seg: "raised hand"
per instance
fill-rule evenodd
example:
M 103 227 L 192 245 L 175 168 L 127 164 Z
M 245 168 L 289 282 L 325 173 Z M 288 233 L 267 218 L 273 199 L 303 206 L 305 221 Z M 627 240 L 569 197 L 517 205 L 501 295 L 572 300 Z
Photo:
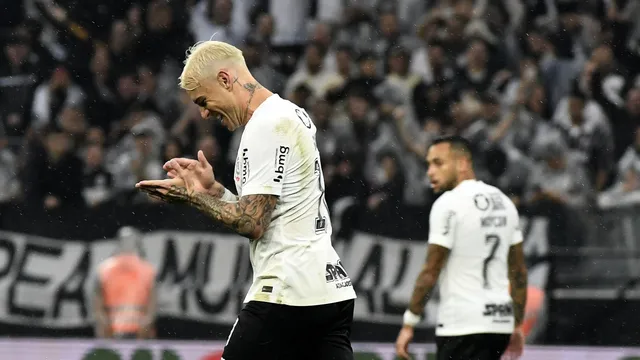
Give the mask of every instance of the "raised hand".
M 184 158 L 175 158 L 170 160 L 164 164 L 163 169 L 166 171 L 169 178 L 173 179 L 178 176 L 178 170 L 180 169 L 192 174 L 199 183 L 201 187 L 209 191 L 212 189 L 216 182 L 212 167 L 205 157 L 203 152 L 200 150 L 197 154 L 197 160 Z
M 182 162 L 185 166 L 180 165 L 179 159 L 173 159 L 165 164 L 165 169 L 169 169 L 170 175 L 170 179 L 158 180 L 148 180 L 142 181 L 136 184 L 137 188 L 147 193 L 151 196 L 166 202 L 175 203 L 190 203 L 196 193 L 208 193 L 208 188 L 212 187 L 215 182 L 211 167 L 200 150 L 198 154 L 199 160 L 189 160 L 189 162 Z M 207 172 L 207 165 L 209 170 Z

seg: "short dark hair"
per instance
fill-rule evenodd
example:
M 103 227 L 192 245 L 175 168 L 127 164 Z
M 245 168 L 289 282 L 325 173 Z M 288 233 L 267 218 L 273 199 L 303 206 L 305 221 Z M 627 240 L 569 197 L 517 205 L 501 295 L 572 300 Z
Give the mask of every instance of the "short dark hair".
M 465 156 L 470 160 L 474 159 L 473 158 L 472 144 L 468 140 L 461 136 L 455 135 L 450 135 L 448 136 L 442 136 L 437 138 L 432 142 L 431 146 L 443 143 L 448 143 L 453 150 L 461 153 Z

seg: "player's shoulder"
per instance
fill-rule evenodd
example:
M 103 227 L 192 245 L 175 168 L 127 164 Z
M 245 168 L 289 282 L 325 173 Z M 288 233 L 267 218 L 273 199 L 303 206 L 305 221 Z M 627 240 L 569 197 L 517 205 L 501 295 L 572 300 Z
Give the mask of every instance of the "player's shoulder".
M 271 133 L 286 134 L 294 130 L 300 125 L 304 125 L 309 129 L 311 126 L 311 121 L 303 110 L 291 102 L 282 98 L 278 95 L 274 94 L 264 101 L 256 110 L 244 130 L 259 136 L 263 136 Z M 308 120 L 308 124 L 305 124 L 305 120 Z
M 463 203 L 470 202 L 474 203 L 476 207 L 483 208 L 492 204 L 496 204 L 495 208 L 500 209 L 509 208 L 507 209 L 515 208 L 510 198 L 503 193 L 500 189 L 492 185 L 474 179 L 473 181 L 465 182 L 463 186 L 459 186 L 450 191 L 452 202 Z
M 435 201 L 432 206 L 431 212 L 445 211 L 455 206 L 456 199 L 457 195 L 454 191 L 448 191 L 441 194 Z

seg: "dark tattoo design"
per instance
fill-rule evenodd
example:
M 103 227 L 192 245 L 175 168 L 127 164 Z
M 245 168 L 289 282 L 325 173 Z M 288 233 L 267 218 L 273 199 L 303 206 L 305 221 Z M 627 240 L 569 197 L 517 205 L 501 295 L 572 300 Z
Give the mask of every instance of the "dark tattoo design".
M 189 192 L 186 188 L 173 185 L 167 190 L 166 188 L 146 186 L 140 189 L 153 197 L 169 203 L 180 204 L 188 204 L 198 209 L 239 234 L 253 240 L 261 238 L 271 222 L 272 213 L 277 203 L 277 197 L 273 195 L 250 195 L 239 198 L 237 202 L 227 202 L 220 199 L 224 191 L 224 187 L 221 194 L 199 193 Z M 164 195 L 161 190 L 165 190 Z
M 256 90 L 262 88 L 262 85 L 257 82 L 253 83 L 249 83 L 241 84 L 250 94 L 245 111 L 248 114 L 249 107 Z M 234 83 L 236 83 L 240 84 L 239 80 L 236 76 L 234 79 Z
M 189 192 L 186 188 L 173 185 L 168 189 L 161 187 L 145 186 L 140 189 L 153 197 L 172 204 L 188 204 L 203 212 L 239 234 L 253 240 L 260 239 L 271 223 L 271 215 L 278 201 L 278 197 L 273 195 L 249 195 L 239 198 L 237 202 L 227 202 L 220 199 L 224 191 L 224 186 L 221 194 L 209 194 Z M 165 190 L 164 195 L 161 190 Z
M 226 191 L 228 191 L 222 184 L 216 181 L 212 187 L 209 192 L 209 194 L 217 198 L 221 199 L 224 195 Z M 238 196 L 234 194 L 235 198 L 235 201 L 238 201 L 239 197 Z
M 220 222 L 237 233 L 253 240 L 261 238 L 271 222 L 272 213 L 275 208 L 277 201 L 277 197 L 273 195 L 251 195 L 240 197 L 238 202 L 226 202 L 208 194 L 197 193 L 193 196 L 191 204 L 214 219 Z
M 262 87 L 259 83 L 255 82 L 257 83 L 247 83 L 242 86 L 245 88 L 248 92 L 249 90 L 250 95 L 246 106 L 245 113 L 248 114 L 249 108 L 253 97 L 256 91 L 257 90 Z
M 508 265 L 509 277 L 511 288 L 511 295 L 513 304 L 515 323 L 516 326 L 521 325 L 524 317 L 527 295 L 528 278 L 527 271 L 523 249 L 523 244 L 521 243 L 510 247 L 508 255 Z
M 414 290 L 410 300 L 409 309 L 413 314 L 422 314 L 425 306 L 436 284 L 441 271 L 444 267 L 448 258 L 450 250 L 444 247 L 434 244 L 430 244 L 428 247 L 426 262 L 417 278 Z

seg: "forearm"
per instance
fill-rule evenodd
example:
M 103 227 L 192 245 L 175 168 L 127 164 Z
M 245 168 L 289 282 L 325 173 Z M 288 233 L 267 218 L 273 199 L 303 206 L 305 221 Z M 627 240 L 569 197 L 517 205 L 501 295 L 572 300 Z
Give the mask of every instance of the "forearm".
M 193 195 L 190 199 L 190 203 L 197 208 L 215 220 L 221 223 L 231 229 L 235 232 L 252 240 L 256 240 L 262 237 L 271 222 L 271 216 L 277 202 L 277 197 L 272 195 L 252 195 L 244 196 L 233 202 L 228 202 L 209 194 L 200 193 Z
M 511 296 L 513 301 L 513 308 L 516 327 L 520 326 L 524 318 L 527 295 L 527 285 L 528 287 L 527 271 L 525 267 L 523 267 L 510 271 Z
M 422 272 L 418 277 L 411 298 L 409 306 L 409 310 L 414 314 L 419 315 L 423 313 L 426 304 L 435 286 L 438 278 L 426 272 Z
M 221 199 L 227 202 L 238 202 L 239 197 L 233 193 L 233 192 L 226 188 L 220 183 L 216 181 L 212 187 L 209 192 L 210 195 L 219 199 Z

